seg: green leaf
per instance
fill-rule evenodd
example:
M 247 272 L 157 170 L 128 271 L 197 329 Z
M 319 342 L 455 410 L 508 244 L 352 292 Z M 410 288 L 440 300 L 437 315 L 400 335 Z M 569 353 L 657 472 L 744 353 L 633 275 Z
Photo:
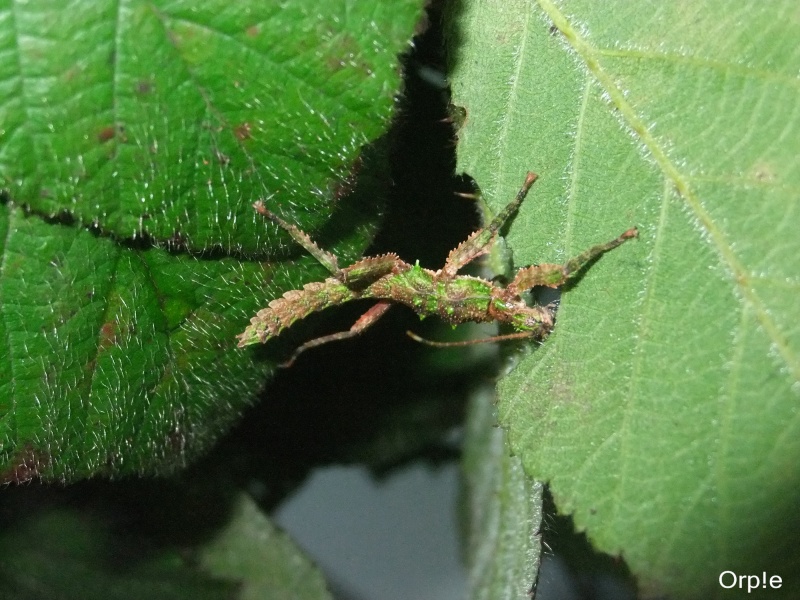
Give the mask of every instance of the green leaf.
M 800 449 L 797 412 L 800 371 L 800 331 L 797 316 L 799 238 L 796 230 L 799 138 L 796 112 L 799 28 L 793 2 L 663 4 L 521 1 L 510 3 L 463 2 L 455 16 L 451 38 L 454 102 L 466 109 L 466 123 L 459 133 L 459 166 L 475 178 L 494 209 L 507 203 L 530 168 L 542 176 L 508 232 L 516 266 L 561 261 L 636 224 L 641 237 L 603 257 L 563 292 L 554 333 L 541 347 L 529 352 L 500 384 L 499 419 L 530 476 L 549 481 L 560 510 L 569 513 L 600 550 L 625 556 L 645 595 L 667 593 L 686 598 L 720 595 L 719 572 L 788 574 L 797 570 L 798 553 L 790 544 L 799 525 L 796 513 Z
M 395 2 L 283 2 L 74 2 L 69 5 L 36 3 L 0 8 L 0 180 L 9 199 L 0 207 L 0 480 L 21 481 L 37 476 L 69 481 L 97 474 L 164 472 L 183 465 L 208 447 L 239 415 L 283 353 L 236 350 L 234 337 L 260 307 L 281 294 L 323 274 L 311 258 L 264 262 L 288 241 L 254 213 L 250 203 L 261 197 L 311 232 L 325 224 L 321 238 L 347 259 L 359 255 L 368 241 L 379 211 L 374 199 L 341 200 L 356 182 L 358 166 L 373 160 L 377 151 L 359 156 L 361 145 L 383 133 L 399 86 L 397 54 L 406 48 L 420 10 L 418 0 Z
M 5 525 L 0 536 L 0 596 L 9 600 L 47 600 L 135 599 L 148 598 L 153 600 L 283 598 L 303 600 L 325 600 L 331 597 L 321 574 L 284 533 L 279 532 L 246 494 L 239 493 L 226 523 L 211 539 L 198 538 L 199 546 L 188 546 L 170 538 L 160 541 L 140 537 L 141 531 L 130 531 L 121 525 L 131 514 L 113 514 L 120 522 L 114 522 L 109 515 L 101 516 L 108 505 L 99 507 L 73 497 L 69 500 L 53 503 L 58 494 L 36 509 L 36 495 L 28 494 L 10 502 L 5 495 L 5 518 L 9 513 L 17 516 L 13 523 Z M 120 505 L 134 513 L 149 501 L 128 489 L 129 503 Z M 18 506 L 27 497 L 34 506 Z M 164 518 L 156 510 L 149 515 L 153 519 Z M 195 528 L 208 527 L 208 523 L 195 523 Z M 168 529 L 176 524 L 163 522 L 161 526 Z M 89 510 L 77 511 L 76 504 Z
M 13 526 L 4 528 L 0 541 L 0 596 L 8 600 L 121 600 L 143 598 L 155 600 L 176 600 L 194 598 L 205 600 L 224 600 L 236 597 L 237 582 L 216 579 L 184 564 L 176 552 L 164 552 L 145 561 L 132 560 L 131 551 L 114 538 L 112 534 L 89 517 L 64 508 L 54 508 L 18 522 Z
M 299 205 L 309 212 L 326 214 L 362 145 L 382 134 L 397 90 L 396 54 L 405 49 L 420 3 L 410 0 L 397 3 L 295 0 L 285 3 L 163 0 L 158 2 L 75 2 L 67 9 L 57 3 L 19 6 L 0 15 L 0 51 L 6 58 L 0 93 L 3 129 L 0 169 L 14 199 L 45 215 L 68 214 L 124 238 L 145 235 L 160 240 L 176 239 L 190 248 L 220 247 L 253 253 L 271 243 L 261 220 L 253 218 L 252 201 L 278 194 L 282 204 Z
M 241 494 L 235 505 L 233 514 L 226 528 L 203 548 L 200 561 L 204 568 L 216 577 L 240 581 L 242 586 L 237 597 L 243 600 L 267 598 L 273 599 L 328 600 L 332 597 L 320 572 L 298 549 L 284 532 L 279 531 L 259 509 L 249 496 Z
M 473 393 L 468 414 L 463 462 L 466 494 L 464 511 L 467 529 L 467 554 L 469 569 L 470 598 L 500 600 L 528 600 L 535 590 L 541 558 L 542 483 L 531 480 L 524 472 L 519 458 L 509 455 L 505 431 L 494 426 L 496 417 L 491 393 L 479 389 Z

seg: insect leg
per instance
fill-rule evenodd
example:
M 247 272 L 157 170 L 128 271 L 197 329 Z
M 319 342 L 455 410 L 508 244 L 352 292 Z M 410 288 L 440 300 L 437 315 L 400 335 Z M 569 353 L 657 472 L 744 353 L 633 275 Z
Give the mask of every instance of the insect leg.
M 594 246 L 586 251 L 562 264 L 547 264 L 535 265 L 520 269 L 507 289 L 514 294 L 519 294 L 536 286 L 559 287 L 577 274 L 590 262 L 604 253 L 619 246 L 628 240 L 638 236 L 638 231 L 635 227 L 626 231 L 618 237 L 606 243 Z
M 300 354 L 309 349 L 315 347 L 331 342 L 352 338 L 360 334 L 374 323 L 392 306 L 388 301 L 379 301 L 364 313 L 354 324 L 349 330 L 320 337 L 309 341 L 297 348 L 289 359 L 279 366 L 283 368 L 287 368 L 291 366 Z
M 341 270 L 338 265 L 337 257 L 333 254 L 320 248 L 307 234 L 295 226 L 285 221 L 267 209 L 261 200 L 253 204 L 254 209 L 260 214 L 285 230 L 293 239 L 313 256 L 335 276 L 340 279 Z
M 416 334 L 411 331 L 405 333 L 413 340 L 426 345 L 440 348 L 449 347 L 457 347 L 473 345 L 477 344 L 504 341 L 515 339 L 520 339 L 533 337 L 536 333 L 529 331 L 492 336 L 485 338 L 467 340 L 450 342 L 442 342 L 425 339 Z
M 522 187 L 518 192 L 514 200 L 507 205 L 501 212 L 497 214 L 487 226 L 472 233 L 469 237 L 450 253 L 442 270 L 442 274 L 447 278 L 453 278 L 461 268 L 480 256 L 487 254 L 499 231 L 507 220 L 517 209 L 526 196 L 530 188 L 539 176 L 532 172 L 528 172 Z

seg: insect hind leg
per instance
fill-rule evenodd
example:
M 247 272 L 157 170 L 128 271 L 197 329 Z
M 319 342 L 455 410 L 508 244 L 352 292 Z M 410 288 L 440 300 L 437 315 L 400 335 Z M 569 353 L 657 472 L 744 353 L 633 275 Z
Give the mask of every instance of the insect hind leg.
M 253 207 L 257 212 L 283 229 L 300 245 L 313 256 L 336 277 L 341 279 L 341 270 L 338 265 L 338 260 L 335 255 L 321 248 L 304 232 L 297 227 L 285 221 L 281 218 L 267 209 L 261 200 L 253 203 Z
M 310 340 L 297 348 L 289 359 L 279 366 L 283 368 L 287 368 L 291 366 L 300 354 L 309 349 L 315 347 L 332 342 L 351 338 L 360 334 L 377 321 L 391 307 L 391 303 L 387 301 L 380 301 L 371 307 L 363 314 L 359 318 L 349 330 L 335 333 Z

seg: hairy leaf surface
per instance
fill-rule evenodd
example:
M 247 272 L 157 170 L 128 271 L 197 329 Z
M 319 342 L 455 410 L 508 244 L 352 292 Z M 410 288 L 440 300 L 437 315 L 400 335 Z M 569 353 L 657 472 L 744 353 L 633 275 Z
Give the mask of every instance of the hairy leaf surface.
M 794 3 L 604 3 L 519 0 L 515 2 L 462 2 L 457 9 L 452 40 L 454 102 L 466 109 L 466 121 L 459 134 L 459 167 L 474 176 L 495 211 L 511 198 L 529 168 L 542 176 L 507 235 L 517 265 L 561 261 L 636 224 L 641 237 L 603 257 L 562 295 L 555 332 L 540 348 L 528 353 L 500 384 L 499 419 L 530 476 L 549 481 L 561 511 L 570 513 L 599 549 L 625 557 L 646 595 L 668 592 L 684 597 L 709 597 L 722 592 L 717 579 L 722 570 L 787 574 L 796 570 L 797 552 L 789 547 L 797 531 L 800 375 L 798 188 L 800 141 L 798 133 L 798 25 Z
M 399 86 L 397 54 L 406 48 L 420 11 L 419 2 L 251 2 L 131 2 L 13 3 L 0 8 L 0 179 L 7 199 L 0 207 L 0 480 L 23 481 L 36 476 L 71 480 L 92 475 L 163 471 L 185 464 L 227 428 L 257 391 L 273 363 L 259 352 L 235 350 L 235 336 L 261 305 L 321 273 L 311 260 L 269 262 L 288 242 L 253 212 L 251 204 L 260 197 L 312 233 L 326 223 L 325 239 L 348 260 L 361 253 L 379 210 L 375 202 L 362 209 L 339 201 L 355 180 L 361 146 L 383 133 Z

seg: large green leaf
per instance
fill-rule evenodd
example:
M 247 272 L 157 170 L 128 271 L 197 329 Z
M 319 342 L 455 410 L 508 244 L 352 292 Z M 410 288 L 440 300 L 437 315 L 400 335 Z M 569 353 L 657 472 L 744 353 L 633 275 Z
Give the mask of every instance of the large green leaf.
M 227 488 L 231 496 L 231 509 L 201 504 L 209 498 L 187 502 L 187 497 L 198 496 L 197 480 L 186 479 L 173 486 L 184 493 L 169 497 L 170 501 L 195 510 L 188 511 L 168 505 L 157 511 L 147 504 L 162 501 L 157 486 L 148 490 L 155 495 L 139 494 L 130 487 L 116 498 L 109 488 L 95 487 L 96 496 L 70 492 L 19 488 L 3 495 L 3 524 L 0 542 L 0 596 L 6 600 L 139 600 L 176 600 L 189 599 L 218 600 L 276 598 L 324 600 L 331 598 L 322 575 L 283 532 L 279 532 L 246 494 Z M 149 519 L 145 532 L 125 523 L 136 518 Z M 216 519 L 219 510 L 225 519 L 216 525 L 208 522 L 209 517 Z M 207 519 L 197 523 L 198 512 Z M 163 535 L 152 535 L 158 529 Z
M 464 506 L 466 521 L 467 560 L 469 568 L 469 597 L 475 600 L 523 600 L 532 596 L 536 589 L 542 549 L 541 538 L 543 484 L 529 478 L 525 473 L 519 458 L 508 454 L 506 432 L 494 426 L 496 418 L 492 392 L 477 388 L 471 399 L 466 430 L 463 463 L 466 496 Z
M 280 193 L 281 201 L 324 214 L 361 146 L 382 132 L 397 88 L 396 55 L 407 44 L 420 4 L 409 0 L 392 7 L 380 2 L 294 0 L 290 2 L 161 1 L 93 2 L 19 4 L 0 15 L 0 52 L 4 55 L 1 92 L 3 141 L 0 156 L 3 176 L 15 200 L 44 215 L 67 213 L 121 237 L 151 236 L 159 240 L 176 239 L 192 248 L 261 249 L 267 242 L 263 224 L 252 216 L 252 200 Z
M 555 332 L 541 347 L 527 354 L 500 385 L 499 420 L 508 429 L 511 445 L 531 476 L 550 481 L 559 509 L 572 514 L 600 550 L 625 556 L 645 595 L 667 592 L 686 597 L 709 597 L 720 593 L 719 572 L 790 574 L 797 571 L 797 553 L 791 546 L 798 529 L 800 332 L 797 307 L 800 240 L 797 230 L 800 141 L 797 112 L 800 27 L 793 2 L 602 3 L 574 1 L 465 2 L 456 5 L 451 43 L 454 102 L 466 108 L 466 123 L 459 133 L 459 167 L 475 177 L 493 208 L 507 203 L 529 168 L 542 175 L 507 236 L 517 266 L 562 260 L 633 225 L 639 225 L 641 238 L 603 257 L 562 295 Z
M 242 584 L 237 597 L 243 600 L 256 600 L 266 598 L 283 599 L 328 600 L 332 598 L 321 572 L 303 555 L 286 534 L 280 531 L 258 508 L 254 501 L 247 495 L 239 494 L 230 521 L 224 529 L 200 551 L 200 561 L 203 567 L 216 578 L 237 581 Z
M 234 338 L 255 311 L 271 299 L 323 273 L 306 257 L 290 262 L 260 262 L 288 244 L 249 207 L 256 198 L 267 198 L 310 232 L 327 223 L 323 237 L 348 259 L 361 253 L 380 208 L 374 200 L 363 212 L 340 199 L 356 180 L 354 165 L 363 144 L 383 133 L 399 86 L 397 54 L 406 48 L 419 13 L 419 2 L 315 2 L 87 2 L 7 4 L 0 9 L 0 179 L 10 199 L 0 208 L 0 479 L 16 481 L 35 477 L 74 479 L 94 474 L 163 471 L 184 463 L 214 440 L 249 402 L 274 363 L 256 351 L 235 349 Z

